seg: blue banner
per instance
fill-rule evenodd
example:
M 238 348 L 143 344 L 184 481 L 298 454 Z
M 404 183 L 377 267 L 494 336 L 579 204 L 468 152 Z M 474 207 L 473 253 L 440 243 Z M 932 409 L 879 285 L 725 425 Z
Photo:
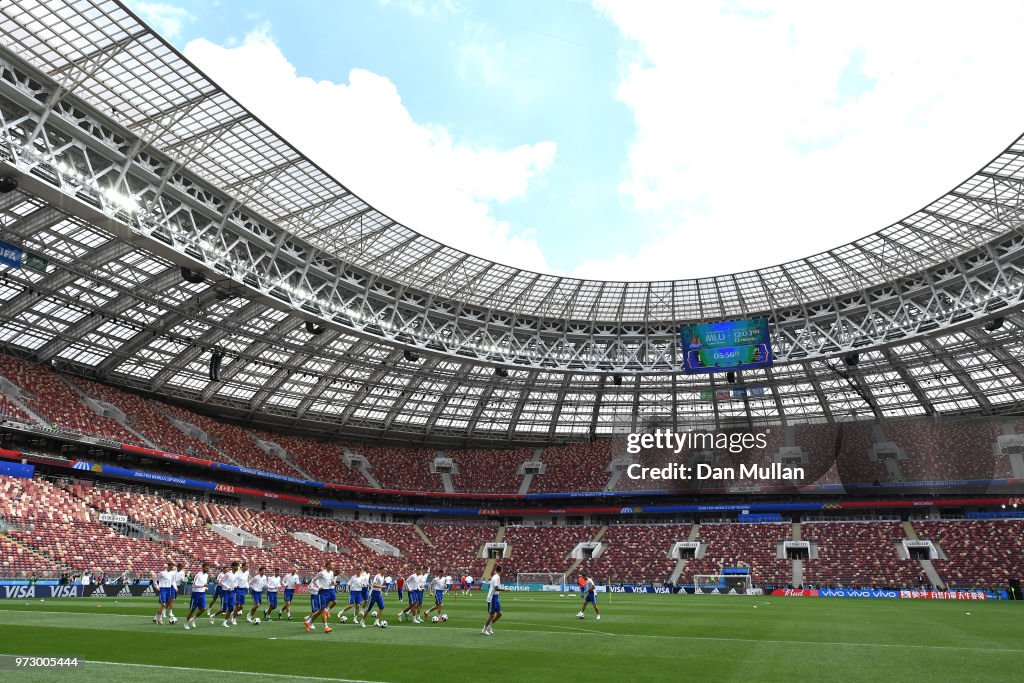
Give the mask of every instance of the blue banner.
M 21 599 L 81 597 L 84 591 L 82 585 L 67 585 L 63 586 L 43 585 L 2 585 L 0 589 L 0 599 Z
M 0 264 L 6 265 L 12 268 L 20 269 L 22 264 L 23 250 L 13 245 L 0 241 Z
M 24 464 L 6 461 L 0 461 L 0 475 L 31 479 L 34 472 L 34 466 L 29 464 Z

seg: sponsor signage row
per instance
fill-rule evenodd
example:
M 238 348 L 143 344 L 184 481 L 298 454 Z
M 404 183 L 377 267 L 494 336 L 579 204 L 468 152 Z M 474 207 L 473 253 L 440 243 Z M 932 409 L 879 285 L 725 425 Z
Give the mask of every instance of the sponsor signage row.
M 872 589 L 820 588 L 822 589 L 774 589 L 770 594 L 775 597 L 822 597 L 855 598 L 910 599 L 976 600 L 985 600 L 989 597 L 984 591 L 940 591 L 918 590 Z

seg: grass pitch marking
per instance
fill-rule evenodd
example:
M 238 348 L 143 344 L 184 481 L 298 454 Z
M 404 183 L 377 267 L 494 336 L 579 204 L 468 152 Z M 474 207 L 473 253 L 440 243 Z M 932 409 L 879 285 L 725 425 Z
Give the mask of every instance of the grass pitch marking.
M 84 663 L 85 668 L 97 665 L 111 667 L 118 667 L 196 672 L 212 674 L 223 674 L 260 677 L 266 679 L 275 679 L 313 681 L 330 681 L 336 683 L 385 683 L 380 681 L 374 681 L 363 679 L 355 679 L 317 676 L 308 676 L 288 674 L 274 674 L 263 672 L 218 669 L 198 667 L 190 667 L 170 665 L 162 665 L 94 660 L 85 658 Z M 16 655 L 0 654 L 0 657 L 14 658 Z

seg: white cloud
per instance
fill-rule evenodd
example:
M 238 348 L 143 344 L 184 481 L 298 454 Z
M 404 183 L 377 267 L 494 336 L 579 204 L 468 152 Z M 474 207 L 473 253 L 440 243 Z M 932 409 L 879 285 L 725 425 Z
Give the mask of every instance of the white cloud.
M 161 36 L 170 41 L 176 40 L 180 36 L 184 25 L 193 19 L 192 15 L 183 8 L 161 3 L 138 2 L 134 6 L 143 20 L 157 31 Z
M 630 146 L 627 174 L 619 187 L 649 229 L 633 237 L 640 246 L 633 252 L 580 264 L 576 275 L 621 279 L 680 278 L 733 272 L 809 255 L 880 229 L 925 205 L 985 163 L 1019 134 L 1024 116 L 1024 92 L 1015 87 L 1024 6 L 1018 4 L 949 5 L 886 2 L 861 4 L 748 2 L 726 4 L 595 0 L 598 7 L 637 48 L 625 55 L 618 97 L 634 111 L 637 133 Z
M 345 84 L 300 77 L 264 29 L 250 34 L 240 46 L 228 49 L 203 39 L 191 41 L 184 52 L 219 84 L 295 146 L 378 209 L 426 235 L 479 256 L 522 267 L 546 271 L 545 261 L 531 231 L 514 227 L 494 217 L 491 204 L 524 197 L 532 181 L 550 167 L 557 153 L 554 141 L 523 144 L 511 149 L 494 149 L 455 139 L 444 127 L 416 122 L 403 104 L 397 88 L 388 78 L 362 69 L 352 69 Z

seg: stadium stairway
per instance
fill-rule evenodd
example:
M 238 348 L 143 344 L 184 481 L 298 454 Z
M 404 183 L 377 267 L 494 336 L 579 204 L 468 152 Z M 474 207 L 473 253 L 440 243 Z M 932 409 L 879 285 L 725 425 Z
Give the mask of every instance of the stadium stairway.
M 138 443 L 150 448 L 161 450 L 159 446 L 147 438 L 129 424 L 128 416 L 110 404 L 89 395 L 80 386 L 64 375 L 57 373 L 56 377 L 73 391 L 79 398 L 79 402 L 95 413 L 112 420 L 121 425 L 123 429 L 135 437 Z
M 358 470 L 371 487 L 379 489 L 383 488 L 379 482 L 374 476 L 363 460 L 359 465 Z M 342 450 L 347 462 L 354 453 L 352 450 L 347 447 L 343 446 Z
M 494 567 L 497 561 L 496 559 L 491 558 L 486 561 L 481 579 L 485 577 L 489 577 L 492 575 Z M 496 533 L 494 542 L 499 543 L 503 542 L 505 536 L 506 528 L 504 525 L 500 525 Z
M 673 584 L 676 584 L 681 576 L 687 562 L 687 559 L 679 559 L 670 577 L 669 582 Z M 699 539 L 700 524 L 695 522 L 691 526 L 687 541 L 691 542 L 695 542 Z
M 531 474 L 524 474 L 523 479 L 519 487 L 518 492 L 519 495 L 525 495 L 529 490 L 535 475 Z M 541 458 L 543 450 L 542 448 L 536 448 L 533 453 L 532 462 L 541 462 Z
M 11 382 L 4 376 L 0 374 L 0 392 L 9 403 L 22 410 L 29 418 L 33 420 L 39 425 L 46 426 L 46 422 L 25 403 L 21 399 L 21 389 Z
M 285 448 L 276 442 L 264 439 L 251 430 L 246 430 L 247 435 L 253 440 L 262 451 L 281 460 L 288 466 L 309 480 L 317 480 L 308 472 L 300 467 L 295 457 L 290 454 Z
M 939 574 L 931 560 L 919 560 L 921 566 L 924 573 L 933 586 L 946 586 L 945 582 Z M 919 540 L 919 537 L 911 521 L 907 520 L 902 522 L 902 526 L 906 537 L 910 540 Z
M 583 563 L 584 559 L 575 559 L 565 573 L 567 577 L 573 574 L 579 566 Z M 608 529 L 608 525 L 603 525 L 591 540 L 591 542 L 599 542 Z
M 803 567 L 802 560 L 797 559 L 792 562 L 792 568 L 791 585 L 797 587 L 803 585 Z M 792 523 L 792 541 L 801 541 L 801 526 L 799 522 Z
M 413 530 L 417 533 L 426 545 L 431 548 L 435 548 L 435 544 L 432 541 L 419 525 L 414 523 L 412 526 Z

